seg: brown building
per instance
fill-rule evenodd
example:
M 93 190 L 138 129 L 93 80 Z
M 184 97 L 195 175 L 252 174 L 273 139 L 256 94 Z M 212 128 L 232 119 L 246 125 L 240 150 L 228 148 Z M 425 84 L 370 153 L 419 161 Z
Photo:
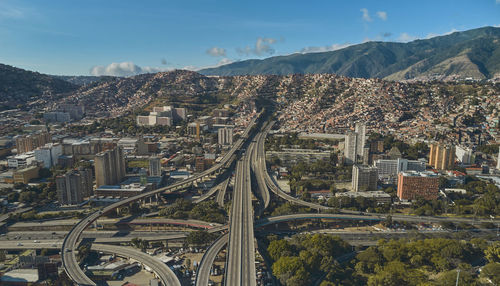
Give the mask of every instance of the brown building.
M 125 163 L 123 151 L 122 147 L 115 147 L 114 149 L 105 151 L 97 154 L 94 160 L 95 168 L 96 186 L 99 187 L 105 185 L 113 185 L 117 184 L 121 182 L 125 175 Z
M 13 174 L 14 183 L 21 183 L 28 184 L 31 179 L 35 179 L 39 177 L 39 173 L 40 167 L 36 166 L 30 166 L 23 169 L 16 170 Z
M 51 137 L 49 133 L 45 132 L 40 132 L 40 133 L 28 135 L 26 136 L 16 138 L 16 144 L 17 154 L 20 154 L 32 151 L 37 148 L 45 145 L 46 144 L 51 142 Z
M 422 172 L 412 171 L 405 172 L 400 172 L 398 175 L 398 181 L 397 194 L 400 200 L 414 200 L 420 198 L 428 200 L 433 200 L 437 199 L 439 190 L 439 176 L 433 172 L 427 171 Z
M 455 150 L 454 146 L 447 146 L 440 144 L 434 143 L 430 145 L 429 165 L 435 169 L 440 170 L 447 170 L 452 168 L 454 164 L 455 158 Z
M 195 162 L 195 171 L 198 172 L 203 172 L 206 168 L 205 164 L 205 160 L 204 157 L 196 157 Z

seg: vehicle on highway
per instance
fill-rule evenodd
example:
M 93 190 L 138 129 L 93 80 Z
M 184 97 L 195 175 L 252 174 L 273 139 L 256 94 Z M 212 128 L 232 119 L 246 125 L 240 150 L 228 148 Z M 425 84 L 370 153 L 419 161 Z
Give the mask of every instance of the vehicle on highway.
M 36 240 L 32 241 L 35 243 L 39 243 L 41 241 Z
M 19 242 L 18 244 L 17 242 L 17 246 L 23 246 L 23 244 Z

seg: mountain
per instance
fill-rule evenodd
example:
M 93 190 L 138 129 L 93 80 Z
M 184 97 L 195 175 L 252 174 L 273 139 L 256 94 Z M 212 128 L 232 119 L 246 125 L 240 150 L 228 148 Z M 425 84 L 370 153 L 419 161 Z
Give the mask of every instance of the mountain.
M 100 81 L 113 79 L 115 77 L 109 76 L 70 76 L 56 75 L 52 75 L 53 77 L 64 80 L 73 84 L 81 86 L 84 85 L 90 84 L 94 82 Z
M 198 71 L 205 75 L 217 75 L 222 76 L 268 74 L 278 75 L 332 73 L 351 77 L 366 78 L 382 78 L 392 80 L 425 79 L 443 79 L 462 78 L 487 79 L 500 77 L 500 28 L 490 27 L 480 28 L 422 40 L 417 40 L 407 43 L 385 42 L 371 42 L 350 46 L 336 51 L 278 56 L 260 60 L 245 60 L 213 68 L 205 69 Z
M 0 110 L 14 108 L 20 104 L 22 105 L 29 101 L 35 101 L 39 99 L 44 99 L 51 98 L 53 95 L 77 90 L 78 86 L 64 80 L 47 75 L 21 69 L 13 67 L 8 65 L 0 64 Z

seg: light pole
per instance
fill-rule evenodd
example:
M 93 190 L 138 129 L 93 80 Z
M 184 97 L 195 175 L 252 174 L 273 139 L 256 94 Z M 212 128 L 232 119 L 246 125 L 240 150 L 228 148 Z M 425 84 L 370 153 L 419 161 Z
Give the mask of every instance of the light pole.
M 460 269 L 457 269 L 457 273 L 456 286 L 458 286 L 459 279 Z

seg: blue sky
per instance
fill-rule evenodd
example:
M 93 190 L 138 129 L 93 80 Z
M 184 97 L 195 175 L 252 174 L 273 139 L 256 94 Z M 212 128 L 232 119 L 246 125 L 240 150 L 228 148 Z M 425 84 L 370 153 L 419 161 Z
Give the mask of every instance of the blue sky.
M 215 1 L 207 0 L 185 1 L 69 0 L 38 0 L 26 1 L 0 0 L 0 62 L 22 68 L 50 74 L 79 75 L 102 74 L 127 75 L 144 72 L 184 68 L 193 70 L 251 58 L 262 58 L 299 52 L 310 52 L 332 50 L 346 46 L 372 40 L 393 41 L 406 41 L 485 26 L 498 26 L 500 22 L 500 0 L 479 0 L 463 1 L 459 0 L 379 1 L 292 1 L 255 0 L 249 1 Z

